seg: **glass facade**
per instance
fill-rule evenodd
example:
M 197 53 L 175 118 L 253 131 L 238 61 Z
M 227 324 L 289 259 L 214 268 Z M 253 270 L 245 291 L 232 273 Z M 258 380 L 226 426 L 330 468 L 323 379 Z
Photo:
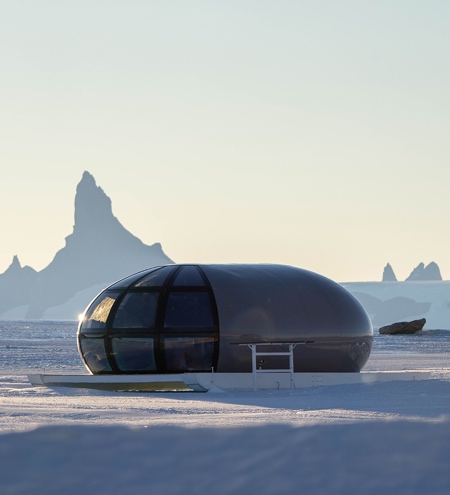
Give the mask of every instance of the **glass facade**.
M 180 266 L 170 265 L 150 269 L 124 279 L 110 286 L 94 300 L 86 312 L 78 330 L 78 339 L 79 349 L 87 367 L 95 374 L 108 373 L 172 373 L 188 371 L 209 371 L 213 368 L 217 368 L 219 335 L 219 328 L 216 303 L 212 289 L 200 267 L 192 265 Z
M 169 265 L 153 268 L 128 277 L 110 286 L 94 300 L 87 310 L 78 332 L 79 349 L 87 367 L 94 373 L 165 373 L 210 371 L 227 372 L 251 372 L 251 354 L 249 348 L 243 344 L 253 342 L 280 342 L 280 350 L 284 350 L 283 342 L 298 342 L 294 355 L 295 371 L 327 372 L 360 371 L 368 359 L 372 346 L 373 331 L 369 318 L 357 300 L 340 285 L 315 273 L 293 267 L 278 265 Z M 286 367 L 276 356 L 265 359 L 260 365 L 269 368 Z

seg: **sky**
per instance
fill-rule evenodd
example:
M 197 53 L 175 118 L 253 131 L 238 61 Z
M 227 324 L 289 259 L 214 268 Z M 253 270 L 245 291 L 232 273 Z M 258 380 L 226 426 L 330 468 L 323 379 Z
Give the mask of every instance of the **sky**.
M 450 83 L 450 4 L 445 0 L 386 0 L 374 1 L 160 0 L 24 0 L 20 2 L 0 0 L 0 233 L 0 273 L 17 254 L 22 264 L 40 270 L 49 264 L 72 230 L 75 191 L 85 169 L 90 172 L 112 201 L 114 213 L 124 226 L 148 245 L 160 241 L 166 254 L 176 262 L 222 263 L 282 263 L 313 270 L 340 282 L 379 280 L 388 261 L 401 281 L 420 263 L 438 262 L 444 279 L 450 279 L 449 179 Z

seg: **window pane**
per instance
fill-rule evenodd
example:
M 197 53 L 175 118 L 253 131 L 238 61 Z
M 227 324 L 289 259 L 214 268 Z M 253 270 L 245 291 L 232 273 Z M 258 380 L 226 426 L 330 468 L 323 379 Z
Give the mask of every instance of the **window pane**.
M 81 330 L 93 328 L 104 328 L 108 317 L 112 307 L 118 295 L 113 293 L 102 293 L 92 304 L 89 308 L 84 318 L 81 326 Z
M 155 320 L 159 295 L 157 292 L 129 292 L 124 298 L 121 303 L 114 318 L 113 328 L 153 328 L 155 324 Z
M 167 266 L 154 271 L 135 284 L 135 287 L 153 287 L 162 286 L 167 278 L 172 272 L 174 268 L 173 266 Z
M 210 336 L 200 337 L 192 337 L 164 338 L 164 351 L 166 363 L 166 369 L 169 371 L 210 371 L 213 365 L 214 337 Z
M 205 284 L 203 279 L 198 269 L 194 266 L 185 266 L 179 271 L 176 277 L 173 286 L 204 286 Z
M 181 328 L 204 327 L 212 327 L 213 323 L 212 312 L 209 294 L 205 292 L 172 292 L 169 296 L 166 312 L 165 321 L 165 327 Z
M 152 371 L 156 370 L 154 351 L 154 338 L 131 338 L 125 337 L 123 338 L 112 338 L 112 347 L 117 366 L 119 367 L 120 371 Z
M 136 281 L 144 277 L 147 273 L 152 272 L 157 269 L 156 268 L 156 267 L 150 270 L 146 270 L 136 273 L 118 281 L 112 285 L 107 288 L 109 289 L 126 289 Z
M 88 367 L 94 373 L 112 371 L 107 358 L 103 338 L 89 338 L 84 336 L 80 336 L 80 349 Z

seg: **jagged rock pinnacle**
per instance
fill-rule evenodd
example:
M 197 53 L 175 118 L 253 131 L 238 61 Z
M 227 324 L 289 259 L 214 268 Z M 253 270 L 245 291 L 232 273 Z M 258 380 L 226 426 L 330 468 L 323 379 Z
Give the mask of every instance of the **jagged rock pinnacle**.
M 93 229 L 102 224 L 107 220 L 114 218 L 112 212 L 112 206 L 110 198 L 106 195 L 101 187 L 97 186 L 94 178 L 89 172 L 85 171 L 80 182 L 77 187 L 75 201 L 75 219 L 74 232 L 87 229 Z
M 422 262 L 416 267 L 415 267 L 411 273 L 406 279 L 405 281 L 418 281 L 423 279 L 424 263 Z
M 4 273 L 2 274 L 5 275 L 5 274 L 9 275 L 12 273 L 16 273 L 22 269 L 22 267 L 17 255 L 14 255 L 11 263 Z
M 438 266 L 435 262 L 431 262 L 430 264 L 425 267 L 424 263 L 422 262 L 414 269 L 406 280 L 407 281 L 424 281 L 443 280 Z
M 14 255 L 13 258 L 12 262 L 9 268 L 21 268 L 21 264 L 17 255 Z
M 74 223 L 73 233 L 66 237 L 66 245 L 56 253 L 51 263 L 39 273 L 27 266 L 21 267 L 18 257 L 14 257 L 11 265 L 5 273 L 0 276 L 0 314 L 15 308 L 28 308 L 22 318 L 35 319 L 45 317 L 47 311 L 56 311 L 58 318 L 70 319 L 82 312 L 87 301 L 80 306 L 77 297 L 86 291 L 92 291 L 87 299 L 91 299 L 98 291 L 99 285 L 104 287 L 121 278 L 144 269 L 173 262 L 163 251 L 160 244 L 147 245 L 126 229 L 113 214 L 111 200 L 97 184 L 93 176 L 87 170 L 76 188 Z
M 424 271 L 425 279 L 428 280 L 442 280 L 442 278 L 439 267 L 438 266 L 435 262 L 431 262 L 430 264 L 425 267 Z
M 383 274 L 382 281 L 385 282 L 397 281 L 397 279 L 393 270 L 389 262 L 387 264 L 384 269 Z

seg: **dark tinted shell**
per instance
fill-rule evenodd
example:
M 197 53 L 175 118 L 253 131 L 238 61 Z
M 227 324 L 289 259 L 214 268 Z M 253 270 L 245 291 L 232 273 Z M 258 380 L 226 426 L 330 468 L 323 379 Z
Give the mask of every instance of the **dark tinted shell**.
M 360 371 L 368 359 L 372 346 L 373 331 L 369 318 L 357 300 L 341 286 L 324 277 L 309 271 L 288 266 L 266 264 L 256 265 L 170 265 L 154 268 L 135 274 L 108 287 L 89 306 L 79 327 L 78 338 L 80 352 L 87 367 L 94 373 L 163 373 L 215 371 L 220 372 L 251 372 L 251 353 L 249 347 L 242 344 L 257 342 L 277 342 L 281 351 L 286 350 L 283 342 L 298 343 L 294 351 L 294 371 L 325 372 Z M 285 357 L 269 356 L 257 364 L 264 369 L 286 367 Z

